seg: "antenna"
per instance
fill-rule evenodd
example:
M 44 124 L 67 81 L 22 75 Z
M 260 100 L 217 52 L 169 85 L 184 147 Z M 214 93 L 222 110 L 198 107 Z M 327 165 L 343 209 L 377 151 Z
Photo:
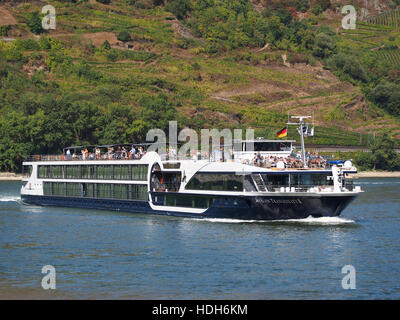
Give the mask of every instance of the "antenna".
M 308 167 L 306 161 L 305 153 L 304 136 L 304 125 L 306 124 L 305 119 L 311 118 L 311 116 L 291 116 L 292 119 L 298 119 L 298 122 L 289 122 L 289 120 L 288 119 L 287 125 L 295 125 L 299 127 L 297 129 L 300 135 L 301 139 L 301 143 L 302 157 L 303 167 L 306 168 Z

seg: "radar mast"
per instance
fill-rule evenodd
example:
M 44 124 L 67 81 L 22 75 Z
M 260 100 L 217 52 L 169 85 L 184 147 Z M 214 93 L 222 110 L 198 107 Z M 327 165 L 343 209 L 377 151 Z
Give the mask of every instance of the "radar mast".
M 305 121 L 305 119 L 313 118 L 314 117 L 308 116 L 289 116 L 289 113 L 288 116 L 288 120 L 287 125 L 293 125 L 297 126 L 297 130 L 300 136 L 301 140 L 301 159 L 303 163 L 303 168 L 308 168 L 305 154 L 305 150 L 304 137 L 306 136 L 310 136 L 314 134 L 314 119 L 313 119 L 312 123 L 313 127 L 309 133 L 308 130 L 308 124 L 310 124 Z M 294 119 L 292 123 L 289 119 Z

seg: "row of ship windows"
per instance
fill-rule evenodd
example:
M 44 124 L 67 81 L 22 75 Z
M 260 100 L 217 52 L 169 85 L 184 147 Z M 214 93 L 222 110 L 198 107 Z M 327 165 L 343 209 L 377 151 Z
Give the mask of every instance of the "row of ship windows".
M 158 205 L 194 208 L 202 209 L 206 209 L 214 205 L 217 207 L 230 207 L 228 208 L 237 207 L 249 207 L 243 199 L 233 198 L 216 198 L 212 196 L 206 195 L 184 194 L 171 193 L 173 194 L 156 195 L 154 198 L 155 203 Z
M 44 179 L 92 179 L 115 180 L 140 180 L 144 181 L 147 180 L 148 165 L 52 165 L 54 166 L 46 165 L 40 165 L 38 168 L 37 177 Z
M 220 174 L 196 173 L 186 186 L 185 189 L 190 190 L 202 190 L 225 191 L 256 191 L 256 188 L 250 175 L 243 176 L 234 174 Z M 270 191 L 277 187 L 301 187 L 324 186 L 333 185 L 333 180 L 329 179 L 331 173 L 313 174 L 307 174 L 304 173 L 300 174 L 258 174 L 254 175 L 260 179 L 258 181 L 265 185 Z
M 165 194 L 163 198 L 163 205 L 166 206 L 188 207 L 191 208 L 201 208 L 203 209 L 208 208 L 212 205 L 215 200 L 213 197 L 196 195 L 171 194 Z
M 44 182 L 43 187 L 43 191 L 44 195 L 49 196 L 83 197 L 91 198 L 108 199 L 131 200 L 148 200 L 148 196 L 147 185 L 140 185 L 136 184 L 132 185 L 124 184 L 111 184 L 89 183 L 52 182 Z

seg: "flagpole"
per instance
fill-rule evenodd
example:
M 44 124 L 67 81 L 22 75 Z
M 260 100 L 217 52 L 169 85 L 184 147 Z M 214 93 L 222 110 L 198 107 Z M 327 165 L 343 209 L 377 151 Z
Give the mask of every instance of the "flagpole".
M 288 119 L 287 123 L 291 122 L 290 121 L 290 118 L 289 111 L 288 112 Z M 287 127 L 287 139 L 289 139 L 288 134 L 288 127 L 289 129 L 288 125 L 288 123 L 286 127 Z
M 299 119 L 299 122 L 295 123 L 288 122 L 287 125 L 298 125 L 298 129 L 301 139 L 301 150 L 303 166 L 304 168 L 308 168 L 306 161 L 305 147 L 304 140 L 304 126 L 305 122 L 304 119 L 307 118 L 311 118 L 311 116 L 292 116 L 292 118 L 296 118 Z
M 307 166 L 305 154 L 304 136 L 303 125 L 304 123 L 302 117 L 300 120 L 301 143 L 302 153 L 303 167 L 306 168 L 307 168 Z

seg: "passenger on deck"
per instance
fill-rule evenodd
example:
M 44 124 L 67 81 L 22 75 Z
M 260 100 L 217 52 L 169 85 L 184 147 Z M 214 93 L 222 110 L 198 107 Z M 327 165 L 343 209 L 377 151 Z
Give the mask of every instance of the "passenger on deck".
M 108 155 L 108 160 L 112 160 L 114 157 L 114 149 L 115 148 L 111 147 L 109 149 L 108 147 L 107 157 Z
M 116 152 L 116 159 L 121 159 L 121 152 L 122 154 L 121 148 L 119 145 Z
M 125 147 L 123 145 L 122 150 L 122 157 L 123 159 L 127 159 L 127 151 Z
M 135 159 L 135 156 L 136 150 L 132 144 L 131 150 L 129 152 L 129 159 Z
M 256 165 L 257 163 L 257 155 L 258 154 L 254 153 L 254 156 L 252 160 L 253 165 Z
M 67 159 L 68 160 L 70 160 L 71 154 L 70 149 L 67 149 L 66 153 Z
M 96 159 L 99 160 L 100 160 L 101 155 L 101 151 L 100 148 L 96 148 L 95 152 L 96 154 Z

